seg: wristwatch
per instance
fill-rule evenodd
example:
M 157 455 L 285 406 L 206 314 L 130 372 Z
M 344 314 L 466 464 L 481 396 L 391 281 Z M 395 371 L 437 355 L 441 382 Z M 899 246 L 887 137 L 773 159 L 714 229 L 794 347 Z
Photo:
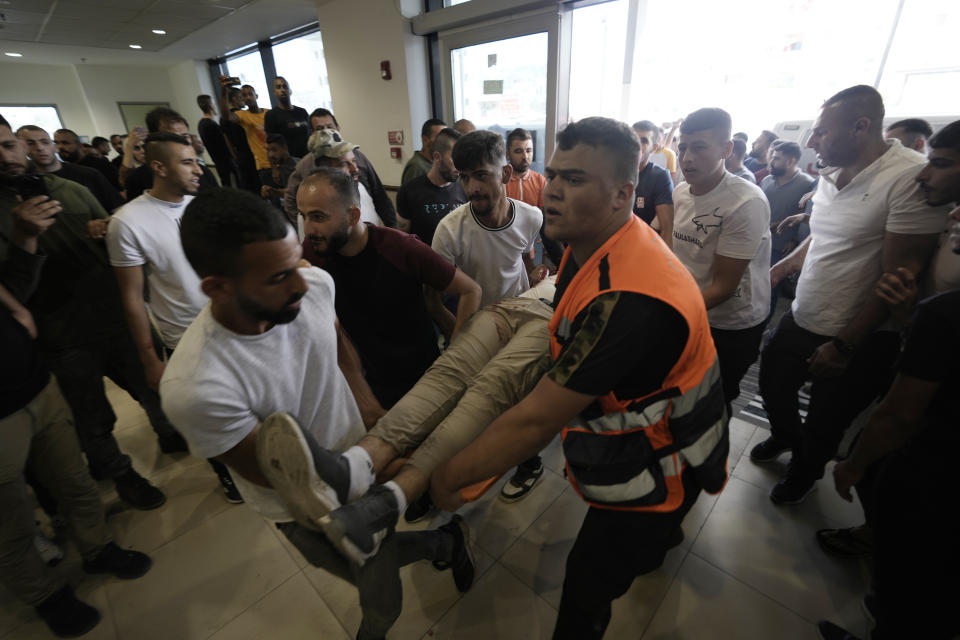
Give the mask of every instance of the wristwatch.
M 854 355 L 856 350 L 856 346 L 837 337 L 833 337 L 831 341 L 838 351 L 843 355 L 848 357 Z

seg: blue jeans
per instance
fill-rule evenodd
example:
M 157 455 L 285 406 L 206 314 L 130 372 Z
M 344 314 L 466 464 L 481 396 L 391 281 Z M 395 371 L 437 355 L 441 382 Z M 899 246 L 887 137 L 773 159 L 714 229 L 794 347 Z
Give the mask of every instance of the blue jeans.
M 402 609 L 402 587 L 398 569 L 419 560 L 450 561 L 453 548 L 452 536 L 440 531 L 405 532 L 393 533 L 382 542 L 379 552 L 361 567 L 353 564 L 343 557 L 322 533 L 304 527 L 295 522 L 285 522 L 275 525 L 312 565 L 322 568 L 336 576 L 353 584 L 358 588 L 363 616 L 357 638 L 359 640 L 379 640 L 384 638 L 387 632 L 399 616 Z

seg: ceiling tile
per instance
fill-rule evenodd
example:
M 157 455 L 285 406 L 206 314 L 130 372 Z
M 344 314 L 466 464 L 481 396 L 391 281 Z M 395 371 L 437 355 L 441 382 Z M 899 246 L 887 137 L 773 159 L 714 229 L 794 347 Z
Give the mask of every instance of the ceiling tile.
M 46 17 L 46 13 L 39 12 L 12 10 L 7 10 L 0 8 L 0 12 L 5 16 L 5 21 L 0 23 L 4 25 L 29 24 L 41 24 Z
M 3 5 L 3 12 L 9 14 L 12 10 L 31 12 L 44 14 L 49 11 L 50 6 L 53 4 L 53 0 L 9 0 L 9 4 Z

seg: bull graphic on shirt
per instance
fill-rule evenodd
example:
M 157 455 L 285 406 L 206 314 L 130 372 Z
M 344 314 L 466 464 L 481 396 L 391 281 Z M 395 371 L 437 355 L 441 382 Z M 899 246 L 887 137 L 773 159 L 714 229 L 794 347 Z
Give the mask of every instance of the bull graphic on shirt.
M 708 214 L 703 214 L 693 217 L 692 220 L 697 230 L 707 234 L 711 228 L 718 228 L 722 225 L 723 217 L 718 215 L 720 208 L 716 207 L 712 213 Z

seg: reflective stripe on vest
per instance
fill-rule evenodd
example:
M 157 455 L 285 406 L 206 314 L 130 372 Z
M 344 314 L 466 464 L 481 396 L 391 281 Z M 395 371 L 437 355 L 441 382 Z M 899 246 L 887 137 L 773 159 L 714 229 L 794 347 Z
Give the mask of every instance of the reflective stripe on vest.
M 551 356 L 556 360 L 573 337 L 576 318 L 600 295 L 608 291 L 631 292 L 658 299 L 674 308 L 686 320 L 689 332 L 686 347 L 664 380 L 662 388 L 642 398 L 621 398 L 611 392 L 597 400 L 602 415 L 588 419 L 581 417 L 564 429 L 563 436 L 568 478 L 579 495 L 594 506 L 613 510 L 670 511 L 680 507 L 685 497 L 681 475 L 687 468 L 696 475 L 700 485 L 710 493 L 721 490 L 726 480 L 726 457 L 729 447 L 727 418 L 717 358 L 701 293 L 692 277 L 649 226 L 633 217 L 583 264 L 564 290 L 551 323 Z M 561 265 L 561 274 L 571 255 L 569 248 Z

